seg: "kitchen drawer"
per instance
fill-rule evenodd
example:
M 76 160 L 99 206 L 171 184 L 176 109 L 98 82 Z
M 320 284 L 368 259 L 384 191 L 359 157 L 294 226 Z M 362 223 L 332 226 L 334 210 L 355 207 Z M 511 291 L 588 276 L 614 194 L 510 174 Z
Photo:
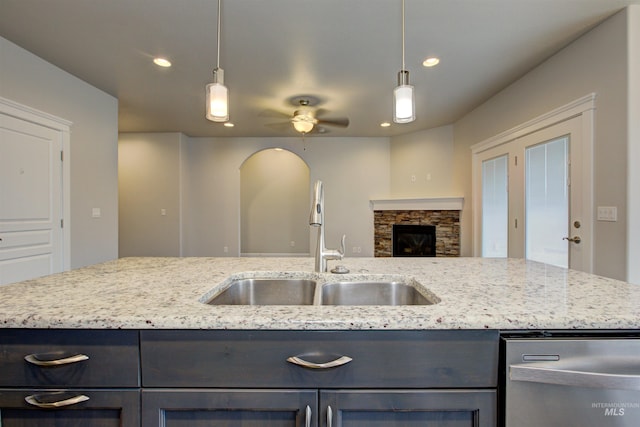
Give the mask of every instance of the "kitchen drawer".
M 0 426 L 7 427 L 19 426 L 24 427 L 41 427 L 46 426 L 65 427 L 69 426 L 110 427 L 140 427 L 140 396 L 138 390 L 126 389 L 76 389 L 68 390 L 46 389 L 0 389 Z M 57 401 L 57 407 L 53 408 L 45 407 Z
M 498 331 L 244 331 L 176 331 L 142 330 L 141 335 L 142 387 L 271 387 L 384 388 L 400 387 L 405 388 L 462 388 L 497 387 Z M 306 368 L 287 361 L 292 355 L 316 363 L 324 363 L 347 355 L 353 360 L 341 366 L 323 369 Z
M 0 387 L 139 387 L 139 364 L 138 331 L 104 330 L 38 330 L 0 329 Z M 34 363 L 68 358 L 83 354 L 87 359 L 64 364 L 49 366 L 40 366 Z M 35 355 L 32 363 L 24 359 L 29 355 Z

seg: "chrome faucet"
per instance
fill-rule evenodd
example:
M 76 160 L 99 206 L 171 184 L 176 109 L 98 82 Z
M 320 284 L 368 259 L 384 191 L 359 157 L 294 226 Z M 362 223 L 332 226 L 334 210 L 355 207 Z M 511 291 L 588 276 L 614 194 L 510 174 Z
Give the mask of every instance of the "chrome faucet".
M 337 250 L 329 249 L 325 248 L 324 225 L 324 204 L 323 183 L 319 179 L 315 184 L 312 204 L 309 221 L 310 226 L 318 227 L 315 260 L 315 272 L 327 272 L 327 260 L 341 260 L 344 256 L 346 235 L 342 235 L 341 248 Z

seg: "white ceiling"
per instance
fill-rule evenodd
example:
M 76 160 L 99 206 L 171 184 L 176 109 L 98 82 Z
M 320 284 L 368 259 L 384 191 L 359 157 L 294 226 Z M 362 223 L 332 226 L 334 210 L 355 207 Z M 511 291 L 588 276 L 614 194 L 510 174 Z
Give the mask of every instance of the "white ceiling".
M 222 0 L 221 66 L 225 71 L 225 82 L 230 92 L 231 120 L 236 126 L 230 129 L 204 119 L 204 89 L 216 64 L 217 1 L 209 0 L 0 0 L 0 35 L 119 99 L 119 129 L 123 132 L 155 132 L 178 131 L 191 136 L 292 136 L 297 134 L 289 127 L 268 126 L 284 120 L 264 113 L 271 108 L 291 115 L 295 109 L 288 100 L 299 95 L 312 95 L 320 99 L 319 107 L 329 110 L 327 117 L 348 117 L 351 125 L 347 129 L 327 128 L 326 136 L 389 136 L 440 126 L 455 121 L 599 22 L 629 4 L 640 4 L 640 0 L 406 0 L 406 65 L 417 94 L 417 121 L 381 129 L 380 122 L 391 121 L 391 97 L 401 63 L 401 0 Z M 151 63 L 153 56 L 165 56 L 174 63 L 171 69 L 161 69 Z M 441 64 L 430 70 L 420 64 L 429 54 L 441 57 Z

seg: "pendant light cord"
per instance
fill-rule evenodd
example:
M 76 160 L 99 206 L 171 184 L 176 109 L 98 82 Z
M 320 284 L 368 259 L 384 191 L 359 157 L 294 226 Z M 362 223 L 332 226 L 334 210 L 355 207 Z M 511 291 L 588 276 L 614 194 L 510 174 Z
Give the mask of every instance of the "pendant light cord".
M 405 70 L 405 0 L 402 0 L 402 70 Z
M 218 12 L 217 21 L 218 19 L 217 28 L 217 68 L 219 68 L 220 58 L 220 47 L 221 25 L 221 0 L 218 0 Z

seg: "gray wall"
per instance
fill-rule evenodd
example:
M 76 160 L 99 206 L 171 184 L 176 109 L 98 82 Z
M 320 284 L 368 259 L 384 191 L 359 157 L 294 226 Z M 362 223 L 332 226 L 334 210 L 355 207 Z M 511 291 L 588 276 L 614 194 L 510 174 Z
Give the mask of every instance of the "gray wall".
M 455 194 L 452 185 L 453 177 L 452 173 L 453 157 L 453 126 L 449 125 L 392 138 L 390 158 L 391 172 L 391 193 L 394 198 L 409 198 L 458 196 L 461 194 Z
M 180 194 L 180 176 L 181 172 L 180 161 L 181 143 L 185 136 L 179 133 L 133 133 L 120 135 L 118 152 L 119 212 L 119 256 L 181 256 L 180 216 L 181 212 Z
M 583 36 L 455 123 L 454 140 L 454 187 L 465 196 L 465 207 L 462 217 L 462 255 L 472 255 L 471 166 L 471 145 L 493 136 L 588 94 L 593 92 L 597 93 L 595 120 L 594 177 L 595 181 L 594 196 L 596 206 L 618 206 L 618 222 L 595 222 L 595 257 L 594 272 L 605 276 L 622 279 L 626 277 L 627 247 L 627 101 L 627 12 L 623 10 Z
M 241 227 L 240 168 L 253 154 L 269 148 L 279 147 L 298 155 L 309 167 L 309 195 L 314 182 L 318 179 L 324 181 L 325 193 L 326 247 L 337 248 L 342 234 L 347 234 L 347 256 L 373 256 L 373 215 L 369 203 L 370 198 L 389 198 L 389 163 L 390 149 L 389 138 L 331 138 L 321 137 L 307 138 L 306 144 L 299 138 L 190 138 L 181 134 L 141 133 L 120 135 L 121 165 L 120 181 L 121 217 L 121 256 L 138 255 L 177 255 L 177 245 L 181 243 L 183 256 L 240 256 Z M 315 253 L 315 229 L 307 228 L 308 236 L 297 238 L 305 248 L 297 244 L 292 253 Z M 181 209 L 181 225 L 177 224 L 170 216 L 177 209 Z M 300 220 L 308 225 L 309 199 Z M 158 214 L 163 206 L 167 211 L 167 217 L 163 218 Z M 174 239 L 177 229 L 181 229 L 181 238 Z M 180 180 L 179 189 L 173 185 Z
M 183 200 L 184 226 L 183 243 L 185 256 L 235 256 L 239 255 L 240 231 L 240 178 L 239 169 L 245 160 L 255 152 L 268 148 L 282 147 L 298 155 L 309 166 L 311 186 L 318 178 L 324 182 L 325 194 L 327 247 L 337 247 L 342 234 L 347 234 L 347 256 L 373 256 L 373 215 L 368 201 L 376 196 L 389 194 L 389 140 L 385 138 L 335 138 L 315 137 L 308 138 L 306 144 L 299 138 L 190 138 L 184 153 L 185 165 Z M 309 252 L 314 253 L 315 234 L 311 235 Z
M 10 42 L 0 36 L 0 96 L 73 122 L 70 135 L 70 151 L 65 158 L 71 162 L 70 205 L 71 269 L 117 258 L 118 250 L 117 121 L 117 99 L 93 87 Z M 101 208 L 101 218 L 92 218 L 92 208 Z

